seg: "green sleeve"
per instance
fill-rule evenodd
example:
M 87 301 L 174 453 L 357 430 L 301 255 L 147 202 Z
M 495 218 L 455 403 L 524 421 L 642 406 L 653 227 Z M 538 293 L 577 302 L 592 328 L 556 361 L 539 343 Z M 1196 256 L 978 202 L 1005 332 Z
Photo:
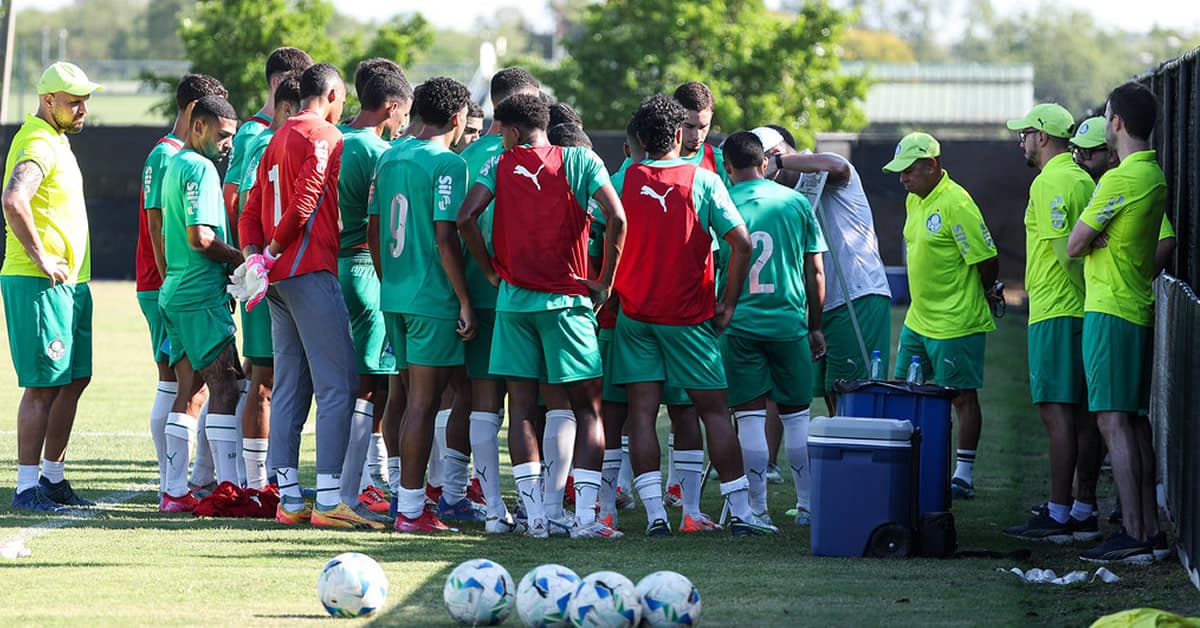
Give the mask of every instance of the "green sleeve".
M 1095 189 L 1088 205 L 1081 215 L 1079 220 L 1098 231 L 1104 231 L 1111 220 L 1125 209 L 1127 205 L 1125 196 L 1122 191 L 1124 187 L 1118 170 L 1111 170 L 1101 178 Z
M 234 185 L 240 188 L 246 167 L 246 163 L 251 142 L 252 136 L 249 130 L 251 122 L 246 121 L 234 136 L 229 156 L 229 165 L 225 174 L 224 183 Z
M 744 225 L 744 221 L 731 199 L 727 190 L 715 174 L 697 168 L 693 186 L 695 204 L 703 226 L 712 230 L 721 238 L 736 227 Z
M 1173 228 L 1173 226 L 1167 216 L 1164 214 L 1162 222 L 1160 226 L 1159 239 L 1160 241 L 1166 239 L 1176 237 L 1176 233 Z
M 29 138 L 26 144 L 22 146 L 13 167 L 23 162 L 32 161 L 40 167 L 44 176 L 49 176 L 54 169 L 56 161 L 56 154 L 49 142 L 42 138 L 35 135 Z M 3 187 L 7 187 L 6 181 Z
M 612 183 L 601 158 L 590 149 L 583 147 L 569 147 L 563 150 L 564 162 L 564 169 L 567 173 L 568 179 L 581 207 L 586 210 L 593 195 L 605 185 Z
M 804 196 L 798 193 L 795 203 L 797 212 L 803 221 L 805 238 L 802 244 L 804 253 L 822 253 L 828 251 L 826 242 L 815 215 L 808 201 Z
M 262 143 L 253 147 L 253 153 L 248 158 L 245 165 L 245 169 L 239 185 L 239 194 L 245 194 L 253 187 L 257 179 L 257 169 L 268 144 Z
M 206 225 L 218 230 L 224 230 L 227 223 L 226 213 L 221 195 L 221 184 L 215 168 L 210 163 L 200 164 L 189 162 L 186 169 L 183 173 L 182 180 L 186 194 L 186 218 L 185 222 L 187 226 Z
M 456 222 L 457 213 L 465 197 L 468 178 L 466 163 L 458 154 L 447 152 L 440 158 L 435 170 L 434 176 L 435 188 L 434 193 L 437 203 L 433 218 L 435 222 L 440 221 Z
M 484 185 L 489 191 L 495 194 L 496 180 L 496 171 L 500 155 L 498 154 L 487 161 L 480 169 L 475 179 L 475 183 Z
M 151 152 L 146 161 L 143 172 L 143 209 L 163 209 L 162 184 L 169 156 L 165 151 L 156 149 Z
M 1035 180 L 1030 189 L 1029 210 L 1033 212 L 1038 240 L 1050 240 L 1069 237 L 1074 224 L 1069 218 L 1071 212 L 1066 198 L 1060 194 L 1053 194 L 1048 185 L 1039 178 Z
M 979 209 L 971 199 L 963 197 L 948 213 L 948 218 L 951 226 L 951 230 L 959 249 L 960 254 L 968 265 L 973 265 L 996 256 L 997 252 L 993 239 Z

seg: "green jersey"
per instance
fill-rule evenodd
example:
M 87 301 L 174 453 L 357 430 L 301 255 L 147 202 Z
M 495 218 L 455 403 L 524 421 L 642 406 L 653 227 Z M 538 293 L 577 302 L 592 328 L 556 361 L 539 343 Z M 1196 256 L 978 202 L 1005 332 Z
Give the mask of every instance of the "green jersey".
M 248 169 L 247 161 L 254 139 L 269 129 L 272 122 L 270 118 L 258 112 L 241 125 L 234 137 L 229 157 L 229 165 L 225 174 L 224 183 L 241 188 L 242 178 Z
M 367 207 L 369 187 L 379 157 L 390 148 L 389 143 L 384 140 L 371 128 L 358 129 L 351 127 L 343 131 L 343 148 L 341 166 L 338 183 L 338 200 L 342 224 L 341 241 L 339 255 L 344 256 L 352 255 L 359 250 L 366 248 L 367 234 Z
M 1095 185 L 1089 175 L 1074 162 L 1070 153 L 1066 151 L 1050 159 L 1031 185 L 1025 219 L 1027 245 L 1025 281 L 1029 297 L 1029 325 L 1056 317 L 1083 317 L 1083 290 L 1072 281 L 1054 249 L 1054 242 L 1069 237 L 1071 230 L 1089 201 Z
M 177 311 L 204 309 L 222 305 L 230 299 L 225 289 L 229 270 L 226 264 L 214 261 L 190 246 L 187 227 L 202 225 L 211 227 L 217 239 L 228 242 L 228 228 L 219 175 L 212 161 L 189 148 L 184 148 L 169 161 L 164 177 L 163 218 L 164 243 L 167 271 L 159 296 L 159 303 L 164 308 Z
M 459 155 L 433 141 L 414 139 L 394 144 L 379 158 L 369 196 L 368 215 L 379 215 L 380 225 L 381 290 L 380 309 L 385 312 L 412 314 L 444 319 L 458 320 L 459 304 L 443 268 L 436 242 L 435 221 L 456 222 L 456 214 L 466 194 L 467 166 Z
M 256 182 L 258 166 L 274 133 L 272 129 L 268 129 L 251 139 L 245 157 L 245 171 L 239 184 L 239 197 L 245 197 Z M 239 203 L 239 216 L 241 211 L 241 203 Z
M 463 151 L 461 155 L 467 164 L 469 177 L 468 189 L 478 181 L 480 172 L 487 163 L 504 151 L 501 135 L 491 134 L 480 137 Z M 497 289 L 490 284 L 485 275 L 472 256 L 468 254 L 466 262 L 466 276 L 473 307 L 481 309 L 494 309 L 496 304 Z M 493 252 L 492 241 L 492 232 L 493 202 L 489 202 L 488 206 L 477 220 L 490 256 Z
M 797 192 L 764 178 L 737 183 L 730 189 L 730 196 L 746 224 L 753 249 L 751 266 L 728 331 L 732 334 L 770 340 L 796 340 L 808 334 L 806 282 L 804 267 L 806 255 L 823 253 L 827 249 L 813 210 L 805 197 Z M 729 245 L 721 239 L 722 256 L 727 258 Z
M 1102 233 L 1107 240 L 1106 246 L 1092 248 L 1086 256 L 1084 269 L 1086 292 L 1084 311 L 1109 314 L 1142 326 L 1152 326 L 1154 258 L 1167 200 L 1167 188 L 1164 174 L 1155 159 L 1155 151 L 1148 150 L 1133 153 L 1122 160 L 1119 166 L 1106 172 L 1097 184 L 1090 202 L 1080 218 L 1083 223 Z

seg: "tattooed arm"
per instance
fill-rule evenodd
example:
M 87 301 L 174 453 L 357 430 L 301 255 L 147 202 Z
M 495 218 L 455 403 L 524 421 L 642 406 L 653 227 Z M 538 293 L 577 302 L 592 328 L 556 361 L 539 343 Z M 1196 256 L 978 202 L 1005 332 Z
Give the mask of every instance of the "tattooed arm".
M 0 199 L 2 203 L 4 216 L 14 235 L 39 270 L 48 276 L 52 286 L 57 282 L 66 280 L 69 276 L 69 269 L 66 260 L 49 254 L 45 251 L 35 226 L 32 209 L 30 202 L 44 179 L 44 174 L 40 166 L 34 161 L 23 161 L 16 165 Z

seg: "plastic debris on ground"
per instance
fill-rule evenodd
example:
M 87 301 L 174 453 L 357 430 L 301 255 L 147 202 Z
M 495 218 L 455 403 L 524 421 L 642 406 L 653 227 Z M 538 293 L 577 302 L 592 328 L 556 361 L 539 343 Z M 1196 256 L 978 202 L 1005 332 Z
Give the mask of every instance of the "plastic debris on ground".
M 1029 583 L 1064 585 L 1086 582 L 1093 583 L 1099 580 L 1105 583 L 1115 583 L 1120 581 L 1120 577 L 1104 567 L 1100 567 L 1089 577 L 1086 571 L 1072 571 L 1062 576 L 1058 576 L 1053 570 L 1034 568 L 1024 572 L 1018 568 L 1005 569 L 997 567 L 996 571 L 1014 574 Z
M 0 544 L 0 558 L 9 559 L 15 559 L 27 557 L 31 556 L 31 551 L 18 540 L 13 542 L 7 542 Z

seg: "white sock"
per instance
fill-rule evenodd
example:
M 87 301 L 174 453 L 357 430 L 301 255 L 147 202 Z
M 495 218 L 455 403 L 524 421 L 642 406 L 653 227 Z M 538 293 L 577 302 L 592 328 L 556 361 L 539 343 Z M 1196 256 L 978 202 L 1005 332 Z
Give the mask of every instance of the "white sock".
M 574 411 L 558 409 L 547 411 L 543 440 L 543 458 L 544 474 L 543 478 L 544 496 L 543 501 L 545 510 L 548 517 L 555 520 L 561 520 L 564 516 L 562 503 L 567 480 L 572 464 L 576 430 L 576 423 Z
M 668 469 L 667 488 L 680 483 L 675 455 L 675 435 L 673 431 L 669 433 L 667 441 Z
M 616 488 L 621 465 L 621 449 L 606 449 L 604 452 L 601 473 L 601 483 L 598 498 L 600 509 L 600 516 L 604 517 L 616 511 Z
M 744 475 L 732 481 L 720 484 L 720 493 L 727 501 L 731 515 L 748 522 L 752 516 L 751 508 L 749 502 L 749 483 L 747 477 Z
M 239 420 L 237 423 L 237 442 L 239 446 L 242 442 L 244 435 L 242 431 L 243 427 L 240 419 L 243 415 L 245 405 L 250 387 L 250 379 L 238 379 L 239 399 L 234 414 Z M 244 456 L 239 454 L 236 458 L 238 480 L 237 484 L 244 487 L 248 485 L 247 470 L 245 464 Z
M 230 482 L 240 486 L 237 468 L 237 461 L 240 457 L 239 445 L 241 440 L 238 435 L 240 420 L 236 415 L 213 414 L 207 417 L 205 429 L 212 453 L 216 472 L 216 477 L 219 482 Z
M 167 418 L 176 396 L 178 388 L 177 382 L 165 381 L 158 381 L 156 391 L 150 414 L 150 432 L 155 449 L 159 470 L 159 493 L 165 492 L 167 462 L 166 457 L 166 443 L 164 431 L 167 422 Z
M 401 489 L 400 480 L 401 475 L 400 470 L 400 456 L 391 456 L 387 459 L 388 479 L 388 483 L 389 491 L 396 496 Z
M 41 462 L 41 476 L 46 478 L 49 483 L 57 483 L 63 481 L 64 477 L 64 470 L 65 462 L 55 462 L 47 460 L 43 458 Z
M 167 424 L 164 429 L 166 448 L 165 456 L 168 462 L 166 487 L 164 492 L 173 497 L 180 498 L 188 493 L 187 478 L 189 456 L 194 446 L 198 427 L 198 420 L 184 413 L 171 412 L 168 416 Z
M 372 402 L 362 399 L 355 399 L 354 406 L 349 418 L 347 443 L 340 475 L 340 502 L 355 506 L 369 479 L 364 476 L 373 420 L 374 406 Z
M 546 514 L 543 504 L 543 496 L 541 488 L 541 462 L 529 462 L 513 465 L 513 475 L 519 496 L 524 507 L 528 520 L 532 522 L 538 519 L 545 519 Z
M 971 450 L 957 449 L 957 462 L 953 477 L 964 480 L 973 486 L 973 468 L 976 458 L 976 450 Z
M 502 518 L 506 512 L 506 508 L 502 500 L 499 475 L 500 469 L 498 437 L 500 419 L 497 413 L 479 412 L 472 411 L 470 415 L 470 441 L 475 464 L 475 476 L 479 478 L 486 505 L 488 516 Z
M 447 447 L 443 460 L 443 498 L 447 504 L 455 504 L 466 498 L 467 486 L 469 479 L 468 469 L 470 461 L 470 456 L 454 449 Z
M 749 501 L 751 510 L 755 513 L 763 513 L 767 512 L 766 485 L 765 475 L 769 460 L 769 452 L 765 431 L 766 409 L 734 412 L 738 427 L 738 433 L 746 476 L 749 482 Z
M 443 460 L 446 449 L 446 428 L 451 412 L 448 408 L 447 410 L 439 410 L 435 415 L 434 434 L 428 465 L 428 484 L 434 487 L 444 488 L 444 473 Z
M 424 488 L 412 489 L 401 488 L 396 492 L 397 497 L 398 513 L 408 519 L 416 519 L 421 516 L 425 506 L 425 493 Z
M 267 473 L 266 468 L 269 438 L 242 438 L 242 456 L 244 460 L 247 474 L 246 488 L 261 490 L 265 488 L 267 481 Z
M 304 501 L 301 488 L 298 479 L 298 469 L 293 467 L 277 467 L 275 471 L 281 502 L 289 511 L 297 511 L 304 507 Z
M 576 468 L 573 472 L 573 477 L 575 496 L 575 517 L 580 524 L 587 524 L 595 521 L 597 500 L 602 480 L 602 471 Z
M 340 492 L 341 483 L 339 474 L 318 473 L 316 480 L 317 487 L 316 508 L 320 510 L 330 510 L 337 507 L 341 501 Z
M 211 484 L 215 477 L 215 468 L 210 444 L 208 440 L 206 427 L 208 411 L 207 402 L 201 412 L 195 437 L 195 453 L 190 481 L 193 486 L 205 486 Z
M 1078 521 L 1084 521 L 1093 516 L 1096 512 L 1096 505 L 1084 503 L 1078 500 L 1075 500 L 1070 511 L 1070 516 Z
M 788 461 L 791 468 L 794 486 L 796 491 L 798 508 L 811 511 L 811 500 L 810 496 L 811 484 L 807 443 L 810 420 L 810 410 L 806 409 L 795 413 L 781 414 L 781 420 L 783 425 Z
M 704 452 L 701 448 L 696 450 L 675 450 L 675 460 L 681 485 L 683 508 L 684 513 L 695 518 L 701 514 L 700 505 L 701 488 L 703 477 Z
M 39 469 L 38 465 L 17 465 L 17 483 L 16 492 L 21 492 L 29 489 L 38 487 L 38 483 Z
M 618 476 L 617 485 L 624 492 L 632 496 L 633 494 L 633 474 L 629 451 L 629 436 L 624 434 L 621 437 L 621 461 L 620 470 Z
M 657 520 L 669 521 L 663 502 L 662 493 L 662 475 L 660 471 L 651 471 L 637 476 L 634 480 L 633 484 L 646 510 L 648 522 L 652 523 Z
M 1067 523 L 1070 516 L 1070 506 L 1063 504 L 1059 504 L 1052 502 L 1048 502 L 1048 511 L 1051 518 L 1058 523 L 1063 524 Z
M 388 487 L 387 453 L 382 433 L 373 433 L 369 441 L 365 473 L 367 481 L 379 488 Z

